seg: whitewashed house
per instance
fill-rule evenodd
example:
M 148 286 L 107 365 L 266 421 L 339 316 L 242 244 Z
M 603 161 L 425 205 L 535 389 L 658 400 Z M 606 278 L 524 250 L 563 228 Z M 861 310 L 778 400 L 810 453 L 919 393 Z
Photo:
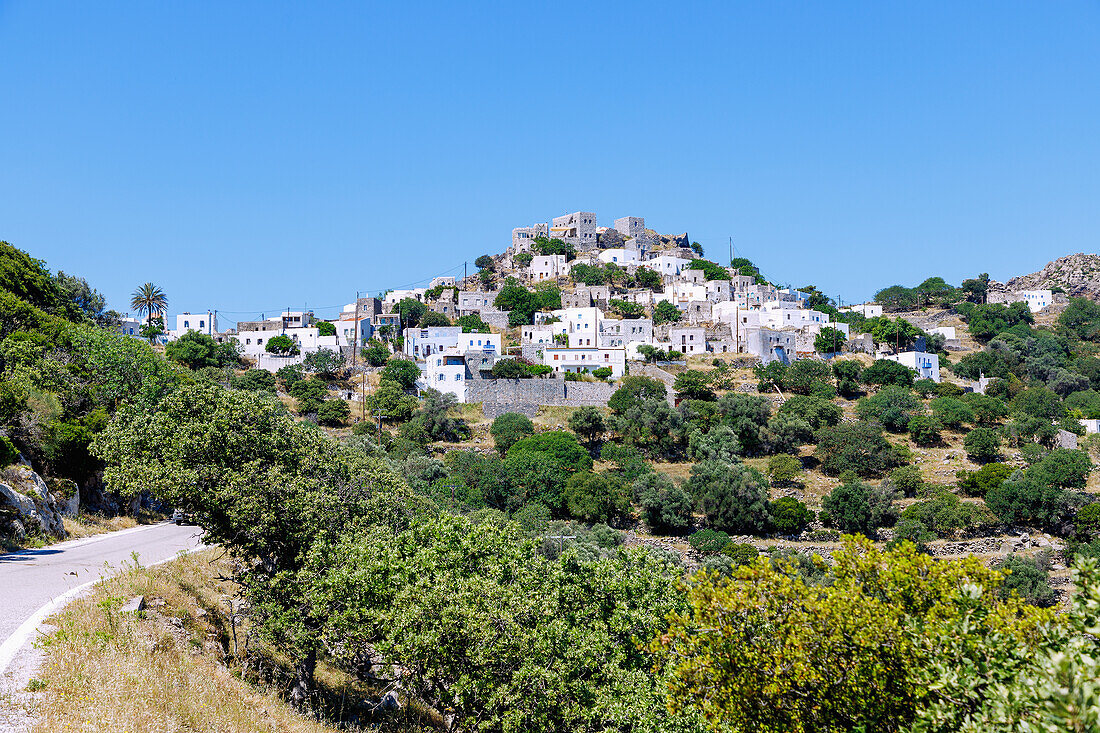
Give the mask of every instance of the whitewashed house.
M 590 372 L 596 369 L 607 367 L 611 369 L 613 378 L 619 378 L 625 373 L 626 353 L 624 348 L 579 347 L 581 348 L 551 347 L 543 350 L 543 363 L 551 368 L 556 372 L 573 372 L 578 373 L 586 371 Z
M 941 380 L 938 357 L 935 353 L 912 351 L 891 355 L 881 357 L 885 360 L 895 361 L 904 365 L 915 371 L 918 379 L 930 379 L 938 384 Z

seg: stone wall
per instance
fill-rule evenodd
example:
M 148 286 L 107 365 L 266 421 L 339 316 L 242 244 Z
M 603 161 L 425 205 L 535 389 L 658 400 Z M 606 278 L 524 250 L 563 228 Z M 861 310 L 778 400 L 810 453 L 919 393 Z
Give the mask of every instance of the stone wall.
M 614 392 L 614 386 L 604 383 L 572 382 L 557 378 L 537 379 L 490 379 L 467 382 L 466 399 L 468 403 L 482 403 L 485 416 L 492 417 L 508 412 L 520 412 L 530 415 L 532 409 L 536 414 L 538 406 L 604 406 Z

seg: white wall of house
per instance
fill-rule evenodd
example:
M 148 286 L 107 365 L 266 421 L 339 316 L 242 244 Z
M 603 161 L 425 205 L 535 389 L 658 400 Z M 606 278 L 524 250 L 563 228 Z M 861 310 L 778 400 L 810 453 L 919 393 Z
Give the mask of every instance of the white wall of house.
M 883 306 L 875 303 L 865 303 L 841 307 L 839 310 L 842 312 L 854 312 L 862 314 L 865 318 L 871 318 L 878 317 L 883 315 Z
M 549 223 L 537 223 L 529 227 L 517 227 L 512 230 L 512 247 L 516 253 L 530 250 L 532 241 L 539 236 L 545 237 L 549 236 Z
M 445 393 L 454 394 L 459 402 L 465 402 L 466 394 L 466 370 L 465 355 L 457 349 L 450 349 L 433 354 L 426 359 L 422 368 L 421 386 L 433 389 Z
M 931 379 L 937 383 L 941 381 L 938 358 L 936 354 L 924 352 L 909 351 L 894 355 L 887 355 L 882 357 L 883 359 L 898 362 L 914 370 L 917 374 L 919 379 Z
M 551 367 L 557 372 L 575 372 L 592 371 L 599 368 L 610 367 L 614 378 L 620 378 L 625 372 L 626 349 L 622 348 L 547 348 L 543 350 L 543 363 Z
M 218 330 L 215 316 L 212 311 L 196 313 L 184 312 L 175 316 L 175 328 L 171 330 L 169 335 L 173 339 L 179 338 L 189 331 L 194 331 L 212 336 Z
M 532 260 L 527 270 L 528 279 L 534 282 L 540 282 L 546 280 L 553 280 L 568 274 L 570 268 L 565 255 L 536 255 Z
M 686 328 L 678 328 L 674 327 L 669 330 L 669 337 L 671 348 L 687 355 L 701 354 L 706 352 L 706 344 L 705 329 L 692 327 Z
M 464 334 L 459 326 L 448 327 L 410 328 L 404 329 L 404 353 L 417 360 L 425 360 L 435 354 L 455 350 L 459 353 L 476 350 L 490 351 L 500 353 L 501 347 L 501 334 L 471 333 Z
M 678 276 L 681 272 L 691 261 L 671 255 L 657 255 L 646 262 L 644 265 L 654 270 L 666 278 L 672 278 Z
M 622 266 L 630 264 L 639 264 L 639 259 L 638 252 L 634 250 L 622 248 L 611 248 L 600 251 L 598 255 L 598 259 L 605 264 L 616 264 Z
M 127 316 L 120 319 L 119 333 L 123 335 L 132 336 L 136 338 L 142 338 L 140 329 L 144 325 L 144 321 Z

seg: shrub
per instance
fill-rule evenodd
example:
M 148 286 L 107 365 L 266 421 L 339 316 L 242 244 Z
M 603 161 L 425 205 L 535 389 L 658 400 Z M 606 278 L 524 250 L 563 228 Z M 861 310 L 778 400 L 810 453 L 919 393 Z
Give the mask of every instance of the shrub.
M 999 457 L 1000 440 L 995 432 L 988 428 L 978 427 L 968 433 L 964 440 L 964 446 L 968 455 L 972 460 L 983 463 L 995 460 Z
M 591 406 L 585 406 L 577 409 L 570 415 L 568 422 L 569 428 L 585 443 L 589 445 L 595 445 L 607 430 L 607 426 L 604 420 L 603 414 L 598 408 Z
M 736 566 L 751 564 L 760 554 L 756 547 L 747 543 L 731 543 L 723 548 L 722 555 L 729 558 L 732 563 Z
M 969 496 L 984 497 L 991 489 L 998 488 L 1016 469 L 1004 463 L 988 463 L 975 472 L 961 470 L 957 473 L 959 490 Z
M 905 465 L 894 469 L 889 476 L 889 480 L 892 485 L 902 492 L 904 496 L 909 497 L 916 496 L 925 485 L 923 477 L 919 468 L 913 465 Z
M 935 445 L 941 442 L 941 427 L 938 421 L 933 417 L 925 415 L 916 415 L 908 422 L 908 433 L 916 444 L 926 446 Z
M 612 395 L 608 402 L 608 407 L 612 412 L 621 414 L 631 407 L 646 400 L 658 398 L 664 400 L 666 396 L 665 385 L 658 380 L 642 376 L 627 376 L 621 380 L 620 386 Z
M 705 400 L 709 401 L 716 399 L 714 392 L 710 387 L 710 374 L 699 370 L 689 370 L 677 375 L 673 387 L 679 396 L 689 399 Z
M 797 395 L 787 399 L 779 408 L 776 414 L 790 414 L 805 420 L 814 431 L 826 425 L 835 425 L 839 423 L 843 414 L 840 407 L 825 399 L 819 397 L 806 395 Z
M 985 503 L 1001 522 L 1008 524 L 1015 524 L 1019 523 L 1050 527 L 1057 525 L 1066 517 L 1071 508 L 1070 496 L 1064 489 L 1040 482 L 1028 471 L 1016 472 L 996 488 L 992 488 L 985 494 Z
M 849 481 L 838 486 L 823 499 L 823 522 L 827 517 L 829 525 L 845 533 L 852 534 L 862 534 L 873 538 L 876 528 L 891 525 L 896 518 L 897 514 L 893 503 L 897 495 L 887 487 L 871 487 L 859 481 Z
M 1060 448 L 1052 451 L 1027 471 L 1041 483 L 1066 489 L 1083 489 L 1086 485 L 1088 473 L 1092 470 L 1092 463 L 1085 451 Z
M 592 459 L 573 434 L 561 430 L 539 433 L 523 438 L 511 445 L 506 453 L 510 457 L 524 453 L 542 453 L 556 465 L 569 472 L 590 471 L 593 464 Z
M 821 462 L 821 468 L 827 475 L 836 476 L 849 471 L 866 478 L 880 476 L 888 470 L 902 463 L 898 450 L 885 439 L 880 428 L 872 423 L 843 423 L 823 428 L 814 435 L 818 446 L 814 454 Z
M 1030 558 L 1012 554 L 1007 556 L 994 567 L 1007 573 L 1000 590 L 1001 597 L 1008 597 L 1014 593 L 1033 605 L 1041 607 L 1053 606 L 1058 596 L 1049 583 L 1049 559 L 1044 555 Z
M 814 513 L 807 508 L 803 503 L 791 497 L 782 497 L 770 503 L 770 512 L 772 519 L 772 527 L 777 533 L 785 535 L 792 535 L 800 533 L 804 528 L 814 520 Z
M 390 351 L 384 344 L 376 339 L 371 339 L 366 346 L 362 349 L 360 353 L 363 359 L 372 367 L 378 367 L 384 365 L 390 356 Z
M 1076 538 L 1079 541 L 1086 542 L 1090 541 L 1100 535 L 1100 502 L 1094 502 L 1079 509 L 1076 515 L 1074 526 Z
M 825 362 L 807 359 L 801 359 L 794 362 L 787 370 L 783 380 L 783 385 L 788 391 L 801 395 L 807 395 L 814 394 L 818 385 L 823 384 L 830 378 L 830 368 Z
M 606 523 L 630 515 L 630 500 L 621 482 L 617 477 L 607 474 L 600 474 L 584 471 L 575 474 L 568 479 L 565 489 L 565 502 L 570 515 L 589 523 L 602 522 Z
M 967 393 L 960 398 L 973 411 L 976 422 L 985 425 L 994 423 L 1007 415 L 1007 408 L 1003 401 L 993 396 L 974 393 Z
M 505 413 L 494 419 L 490 428 L 490 432 L 493 437 L 496 449 L 502 456 L 506 454 L 509 448 L 523 438 L 533 435 L 535 431 L 533 422 L 526 416 L 519 413 Z
M 343 426 L 350 416 L 350 408 L 347 402 L 341 399 L 330 399 L 323 402 L 317 407 L 317 418 L 318 424 L 328 426 Z
M 915 417 L 924 413 L 924 407 L 920 400 L 907 388 L 892 385 L 884 387 L 875 395 L 862 398 L 857 402 L 856 409 L 858 416 L 864 420 L 878 420 L 885 428 L 894 432 L 901 432 L 907 429 L 909 422 Z
M 903 387 L 911 387 L 915 379 L 915 372 L 907 367 L 897 362 L 889 360 L 876 360 L 872 365 L 863 371 L 863 382 L 868 384 L 887 385 L 895 385 Z
M 634 483 L 632 489 L 642 510 L 647 525 L 656 533 L 679 534 L 690 528 L 693 520 L 692 511 L 693 507 L 691 497 L 684 489 L 678 486 L 665 474 L 652 473 L 639 477 Z
M 790 483 L 799 473 L 802 469 L 802 464 L 800 459 L 794 455 L 786 454 L 779 454 L 771 457 L 768 461 L 767 470 L 773 485 Z
M 953 397 L 939 397 L 932 400 L 930 404 L 933 415 L 942 426 L 949 429 L 959 429 L 963 424 L 975 422 L 975 414 L 972 408 L 961 400 Z
M 297 380 L 288 390 L 291 395 L 296 398 L 296 411 L 302 415 L 316 412 L 327 396 L 327 387 L 325 383 L 315 378 Z
M 234 376 L 232 380 L 232 385 L 234 388 L 248 391 L 265 391 L 276 392 L 276 378 L 274 373 L 261 369 L 252 369 L 239 376 Z
M 609 367 L 601 367 L 592 371 L 592 374 L 595 378 L 605 380 L 610 378 L 613 374 L 613 370 Z
M 901 514 L 901 519 L 919 523 L 935 534 L 941 537 L 948 537 L 961 530 L 970 531 L 987 527 L 995 522 L 995 518 L 992 512 L 980 504 L 962 502 L 956 495 L 945 489 L 937 488 L 932 498 L 909 506 Z
M 492 367 L 491 374 L 494 379 L 517 379 L 528 378 L 532 376 L 526 365 L 522 362 L 515 359 L 508 358 L 497 361 Z
M 699 503 L 701 509 L 715 528 L 736 533 L 763 533 L 771 522 L 768 513 L 768 487 L 765 477 L 754 469 L 740 464 L 730 464 L 714 461 L 707 461 L 693 466 L 688 484 L 689 490 Z
M 19 456 L 19 452 L 10 439 L 5 436 L 0 436 L 0 468 L 4 468 L 16 462 Z
M 727 533 L 709 528 L 705 528 L 695 532 L 688 537 L 688 542 L 694 550 L 702 554 L 716 554 L 722 551 L 729 544 L 730 539 Z

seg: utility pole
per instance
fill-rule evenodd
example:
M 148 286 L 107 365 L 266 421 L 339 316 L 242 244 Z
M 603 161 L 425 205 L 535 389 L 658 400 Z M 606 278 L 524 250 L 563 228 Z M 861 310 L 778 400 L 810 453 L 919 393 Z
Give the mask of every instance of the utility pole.
M 457 485 L 453 483 L 451 483 L 444 486 L 444 488 L 448 488 L 450 491 L 450 504 L 451 512 L 455 514 L 455 496 L 454 496 Z
M 559 556 L 563 553 L 563 544 L 565 539 L 575 539 L 577 536 L 556 535 L 554 536 L 548 536 L 547 539 L 555 539 L 559 540 Z
M 387 418 L 390 416 L 382 414 L 381 409 L 372 414 L 377 418 L 378 422 L 377 444 L 380 449 L 381 443 L 381 436 L 382 422 L 383 418 Z
M 734 251 L 732 241 L 732 235 L 729 238 L 729 246 L 730 266 L 733 267 L 733 253 Z

